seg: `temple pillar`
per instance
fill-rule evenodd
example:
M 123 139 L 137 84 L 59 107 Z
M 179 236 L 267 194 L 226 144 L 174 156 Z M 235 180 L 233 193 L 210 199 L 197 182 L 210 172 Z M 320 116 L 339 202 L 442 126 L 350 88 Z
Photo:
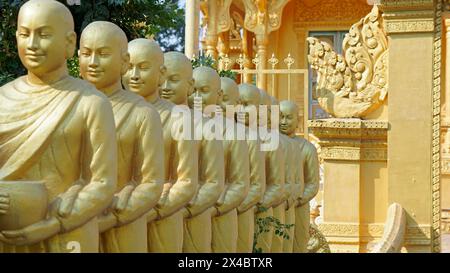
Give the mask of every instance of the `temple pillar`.
M 198 55 L 199 47 L 198 49 L 199 43 L 199 12 L 200 12 L 198 0 L 190 0 L 186 2 L 185 26 L 185 55 L 189 58 L 191 58 Z
M 402 1 L 382 1 L 384 28 L 389 38 L 389 55 L 388 59 L 389 67 L 389 119 L 388 146 L 388 203 L 400 203 L 406 212 L 407 222 L 406 238 L 403 251 L 414 252 L 424 252 L 439 251 L 440 241 L 439 235 L 440 221 L 439 137 L 440 109 L 440 10 L 440 1 L 427 0 L 418 2 Z
M 444 21 L 445 25 L 443 38 L 445 36 L 444 46 L 445 44 L 444 51 L 445 56 L 444 63 L 445 83 L 444 83 L 441 95 L 444 102 L 442 107 L 441 132 L 441 182 L 442 190 L 441 188 L 442 196 L 442 218 L 443 232 L 450 233 L 450 129 L 450 58 L 450 19 L 445 19 Z
M 324 176 L 325 180 L 323 194 L 323 222 L 319 225 L 319 229 L 327 239 L 332 252 L 350 252 L 355 253 L 367 251 L 367 245 L 382 236 L 387 204 L 386 190 L 387 186 L 387 139 L 388 125 L 387 121 L 380 121 L 355 119 L 332 119 L 312 120 L 308 122 L 312 134 L 318 138 L 321 149 L 320 155 L 324 163 Z
M 218 5 L 217 1 L 208 1 L 207 3 L 209 16 L 208 17 L 207 29 L 206 38 L 206 55 L 210 56 L 214 59 L 217 59 L 217 52 L 218 36 L 219 38 L 217 31 L 217 16 Z
M 267 55 L 268 35 L 264 34 L 257 34 L 256 37 L 257 57 L 258 55 L 259 61 L 257 68 L 258 70 L 262 70 L 266 69 L 267 65 L 267 59 L 268 61 Z M 267 74 L 263 73 L 259 73 L 257 79 L 257 87 L 259 88 L 267 91 Z

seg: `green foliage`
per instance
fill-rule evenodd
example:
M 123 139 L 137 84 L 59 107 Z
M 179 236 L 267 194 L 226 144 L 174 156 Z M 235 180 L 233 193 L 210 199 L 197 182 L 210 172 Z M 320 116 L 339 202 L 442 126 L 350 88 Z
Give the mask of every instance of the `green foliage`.
M 129 39 L 148 37 L 154 36 L 164 50 L 183 50 L 184 38 L 183 30 L 184 24 L 184 10 L 178 7 L 178 0 L 80 0 L 81 5 L 75 5 L 76 1 L 58 0 L 68 6 L 73 15 L 75 24 L 75 30 L 79 38 L 85 26 L 94 21 L 104 20 L 113 22 L 123 29 Z M 8 81 L 26 73 L 18 57 L 15 34 L 17 27 L 17 17 L 19 9 L 27 0 L 0 0 L 0 86 Z M 78 76 L 77 59 L 75 58 L 68 60 L 69 74 Z
M 233 70 L 219 70 L 218 68 L 217 61 L 212 58 L 211 56 L 207 55 L 201 55 L 197 57 L 190 60 L 194 69 L 201 66 L 211 67 L 217 71 L 220 77 L 227 77 L 236 80 L 237 74 L 238 73 L 231 71 Z
M 261 234 L 270 232 L 274 231 L 275 235 L 281 237 L 285 240 L 289 240 L 290 237 L 288 232 L 295 224 L 284 224 L 278 219 L 272 216 L 268 216 L 263 218 L 257 217 L 256 222 L 254 236 L 253 249 L 253 253 L 262 253 L 262 249 L 257 247 L 258 238 Z M 258 213 L 264 212 L 268 210 L 267 208 L 258 206 Z
M 17 51 L 15 34 L 16 30 L 16 23 L 18 11 L 20 6 L 24 1 L 12 1 L 0 0 L 0 74 L 0 86 L 13 79 L 21 75 L 24 75 L 26 71 L 21 64 Z
M 80 77 L 79 62 L 78 56 L 75 55 L 75 56 L 68 60 L 67 63 L 69 74 L 74 77 Z

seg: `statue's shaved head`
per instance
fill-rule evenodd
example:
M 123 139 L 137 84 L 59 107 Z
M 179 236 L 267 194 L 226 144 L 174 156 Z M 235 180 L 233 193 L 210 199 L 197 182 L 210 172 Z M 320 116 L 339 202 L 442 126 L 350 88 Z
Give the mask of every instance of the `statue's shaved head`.
M 131 40 L 128 45 L 128 50 L 132 55 L 135 54 L 143 54 L 156 65 L 163 65 L 164 63 L 164 54 L 159 45 L 156 41 L 148 39 L 142 38 Z
M 81 42 L 88 36 L 94 38 L 107 38 L 115 47 L 119 47 L 120 51 L 124 53 L 128 51 L 128 41 L 126 35 L 122 29 L 113 23 L 106 21 L 95 21 L 86 26 L 81 35 Z
M 74 22 L 73 17 L 69 9 L 63 4 L 57 1 L 53 0 L 31 0 L 22 5 L 19 11 L 18 18 L 19 26 L 21 19 L 39 16 L 40 17 L 54 18 L 60 26 L 64 26 L 66 29 L 66 31 L 74 31 Z

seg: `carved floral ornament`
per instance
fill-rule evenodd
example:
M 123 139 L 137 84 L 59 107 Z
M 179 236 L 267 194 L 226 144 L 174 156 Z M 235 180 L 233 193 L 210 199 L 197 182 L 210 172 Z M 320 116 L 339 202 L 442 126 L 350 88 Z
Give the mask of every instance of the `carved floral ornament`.
M 343 55 L 337 54 L 330 45 L 310 36 L 307 40 L 309 47 L 308 60 L 313 70 L 317 72 L 317 83 L 316 90 L 319 104 L 323 109 L 334 117 L 345 118 L 362 118 L 379 107 L 387 97 L 388 90 L 387 77 L 387 65 L 388 47 L 387 37 L 382 27 L 382 17 L 378 7 L 374 6 L 371 12 L 357 23 L 353 25 L 343 41 Z
M 245 20 L 244 24 L 245 28 L 255 33 L 269 34 L 271 32 L 278 29 L 281 24 L 282 11 L 285 6 L 290 0 L 243 0 L 245 7 Z

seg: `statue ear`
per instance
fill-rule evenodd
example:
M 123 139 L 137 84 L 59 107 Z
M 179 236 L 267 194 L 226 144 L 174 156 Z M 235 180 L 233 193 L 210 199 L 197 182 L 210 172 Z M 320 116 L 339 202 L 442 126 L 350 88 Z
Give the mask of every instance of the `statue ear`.
M 167 70 L 166 66 L 163 63 L 160 67 L 159 73 L 160 71 L 159 86 L 160 86 L 164 83 L 165 79 L 165 77 Z
M 128 68 L 130 60 L 130 54 L 127 52 L 126 52 L 122 54 L 122 61 L 121 74 L 124 75 L 125 75 L 128 70 Z
M 73 31 L 71 31 L 67 33 L 66 38 L 67 43 L 66 48 L 66 59 L 69 59 L 73 57 L 76 48 L 77 34 Z
M 187 94 L 188 96 L 192 95 L 192 94 L 194 91 L 194 86 L 195 82 L 194 78 L 193 78 L 189 80 L 188 83 L 188 94 Z

